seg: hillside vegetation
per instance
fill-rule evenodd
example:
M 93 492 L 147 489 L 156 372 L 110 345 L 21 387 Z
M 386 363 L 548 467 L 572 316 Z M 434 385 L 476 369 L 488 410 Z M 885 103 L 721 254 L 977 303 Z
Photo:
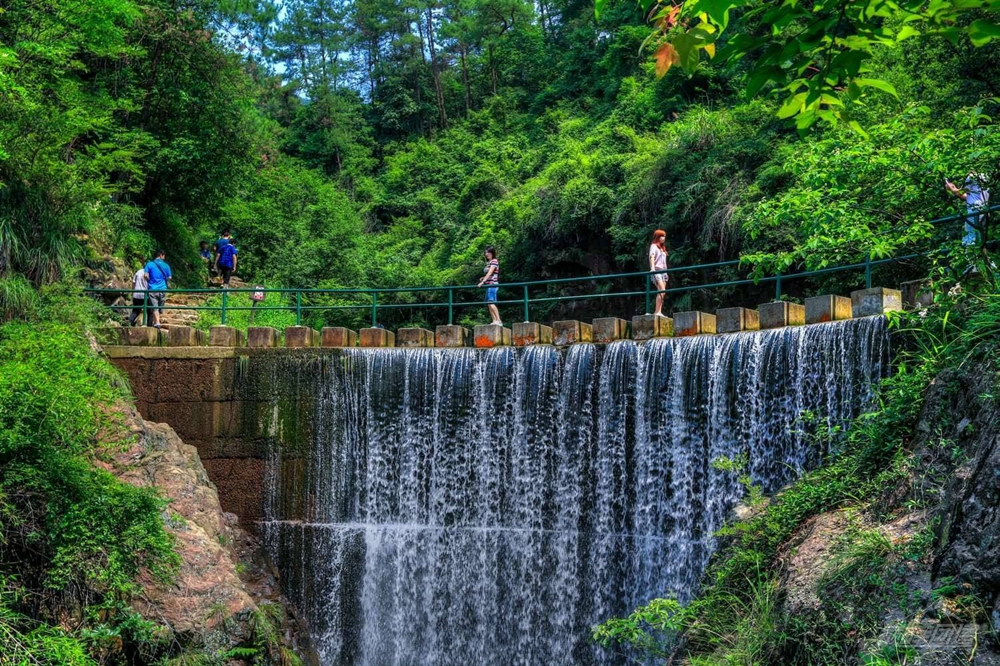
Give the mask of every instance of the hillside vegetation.
M 917 351 L 903 358 L 876 414 L 861 421 L 830 462 L 728 534 L 733 544 L 713 564 L 704 596 L 684 611 L 667 599 L 597 631 L 596 639 L 639 658 L 672 653 L 695 663 L 764 664 L 909 663 L 910 653 L 879 633 L 886 625 L 853 600 L 886 600 L 908 562 L 931 563 L 949 542 L 932 524 L 904 544 L 881 542 L 871 526 L 900 508 L 929 509 L 931 502 L 906 490 L 879 505 L 881 490 L 906 487 L 915 460 L 911 439 L 928 386 L 944 371 L 990 375 L 996 312 L 992 264 L 981 247 L 955 253 L 962 222 L 938 228 L 927 221 L 965 211 L 942 185 L 974 171 L 995 184 L 1000 176 L 997 28 L 991 2 L 798 3 L 691 0 L 682 4 L 579 3 L 574 0 L 4 0 L 0 10 L 0 664 L 268 663 L 292 658 L 255 642 L 217 650 L 186 637 L 165 639 L 158 624 L 133 610 L 140 573 L 170 580 L 177 563 L 161 496 L 121 483 L 93 463 L 115 446 L 113 406 L 129 399 L 122 380 L 91 347 L 88 332 L 112 316 L 80 293 L 80 285 L 126 276 L 161 246 L 181 286 L 204 286 L 197 245 L 231 227 L 240 247 L 239 276 L 273 287 L 404 287 L 471 284 L 481 275 L 483 247 L 498 247 L 505 281 L 642 271 L 651 231 L 666 229 L 674 267 L 740 258 L 744 265 L 677 278 L 680 284 L 831 266 L 941 247 L 940 256 L 876 269 L 876 281 L 887 285 L 933 272 L 945 290 L 972 264 L 980 269 L 975 294 L 944 297 L 932 315 L 908 323 Z M 804 522 L 846 505 L 863 514 L 828 581 L 833 601 L 804 623 L 780 607 L 780 556 Z M 749 285 L 674 294 L 667 310 L 764 303 L 774 287 Z M 957 564 L 954 584 L 938 581 L 934 600 L 960 599 L 977 623 L 992 609 L 989 585 L 962 579 Z M 636 314 L 639 299 L 540 307 L 534 317 Z M 843 293 L 864 284 L 859 271 L 799 280 L 786 286 L 788 298 L 821 289 Z M 387 325 L 441 323 L 441 310 L 399 309 L 385 315 Z M 357 326 L 367 314 L 311 310 L 308 323 Z M 323 295 L 306 304 L 367 303 L 361 297 Z M 966 460 L 958 446 L 952 462 L 939 462 L 945 478 Z M 462 310 L 463 323 L 484 323 L 485 312 Z M 544 295 L 571 295 L 586 287 L 560 286 Z

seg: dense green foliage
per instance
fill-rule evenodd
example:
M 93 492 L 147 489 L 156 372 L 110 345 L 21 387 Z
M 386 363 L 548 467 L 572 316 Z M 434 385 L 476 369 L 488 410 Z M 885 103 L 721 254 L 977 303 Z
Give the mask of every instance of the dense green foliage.
M 4 648 L 0 663 L 86 664 L 112 646 L 151 640 L 155 626 L 132 612 L 129 602 L 138 589 L 134 581 L 141 569 L 166 580 L 174 563 L 173 544 L 160 519 L 164 504 L 153 492 L 123 483 L 90 462 L 106 446 L 120 446 L 129 440 L 115 409 L 127 395 L 122 377 L 91 349 L 84 330 L 95 315 L 94 307 L 82 309 L 78 297 L 50 289 L 29 321 L 13 321 L 0 326 L 0 643 Z
M 1000 36 L 1000 26 L 994 13 L 998 6 L 993 0 L 973 0 L 958 2 L 867 0 L 818 0 L 812 3 L 736 0 L 686 0 L 682 2 L 654 1 L 646 10 L 654 29 L 643 43 L 657 42 L 655 54 L 658 75 L 662 76 L 675 64 L 690 74 L 698 70 L 702 54 L 723 63 L 750 59 L 745 88 L 750 97 L 767 88 L 783 99 L 777 114 L 779 118 L 794 118 L 798 129 L 808 128 L 821 120 L 831 125 L 845 119 L 859 135 L 868 136 L 854 114 L 867 103 L 866 91 L 873 90 L 899 96 L 891 82 L 874 74 L 870 63 L 877 52 L 894 47 L 905 40 L 930 36 L 947 39 L 952 45 L 984 46 Z M 595 14 L 600 15 L 609 0 L 595 0 Z
M 39 285 L 81 261 L 99 270 L 110 252 L 134 263 L 160 244 L 185 286 L 204 284 L 196 244 L 231 226 L 242 250 L 239 274 L 253 282 L 285 287 L 404 286 L 474 283 L 480 272 L 483 245 L 499 246 L 506 281 L 642 270 L 651 229 L 666 228 L 675 266 L 742 257 L 760 273 L 860 260 L 870 249 L 876 257 L 918 246 L 935 235 L 922 221 L 962 210 L 941 188 L 944 176 L 959 180 L 969 171 L 994 174 L 997 142 L 992 122 L 996 50 L 928 35 L 872 51 L 864 65 L 899 94 L 872 98 L 850 111 L 869 139 L 842 125 L 800 137 L 770 103 L 743 100 L 752 55 L 659 80 L 638 50 L 647 33 L 642 15 L 627 3 L 612 4 L 595 21 L 592 6 L 558 0 L 537 4 L 480 0 L 398 4 L 379 1 L 175 2 L 164 0 L 9 2 L 0 18 L 0 185 L 0 308 L 16 305 L 15 273 Z M 673 306 L 753 303 L 769 293 L 765 289 L 680 294 Z M 563 307 L 583 315 L 611 308 L 626 316 L 642 308 L 641 298 Z M 733 13 L 726 34 L 759 34 L 756 12 Z M 390 320 L 440 322 L 442 311 L 395 310 Z M 364 313 L 329 312 L 313 322 L 356 323 Z M 678 277 L 682 282 L 731 277 L 743 270 Z M 831 282 L 791 284 L 791 296 Z M 834 286 L 856 287 L 856 273 Z M 905 24 L 926 33 L 917 19 Z

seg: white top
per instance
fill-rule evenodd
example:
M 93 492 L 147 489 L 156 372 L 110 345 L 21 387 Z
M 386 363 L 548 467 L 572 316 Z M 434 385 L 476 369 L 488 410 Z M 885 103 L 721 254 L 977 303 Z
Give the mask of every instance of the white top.
M 133 276 L 133 289 L 142 290 L 137 292 L 133 292 L 132 296 L 134 299 L 143 300 L 146 296 L 144 290 L 148 290 L 148 282 L 144 268 L 140 268 Z
M 649 256 L 651 263 L 651 270 L 654 271 L 667 270 L 667 253 L 654 243 L 650 245 Z M 664 274 L 662 277 L 666 277 Z

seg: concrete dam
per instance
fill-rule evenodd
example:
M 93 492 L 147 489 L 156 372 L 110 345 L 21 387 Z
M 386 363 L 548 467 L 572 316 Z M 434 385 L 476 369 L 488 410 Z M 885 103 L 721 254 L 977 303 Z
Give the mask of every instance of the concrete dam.
M 766 492 L 774 492 L 820 461 L 837 442 L 838 429 L 865 408 L 890 364 L 886 318 L 875 316 L 821 324 L 736 333 L 555 347 L 298 349 L 107 347 L 108 355 L 130 376 L 143 417 L 171 424 L 187 442 L 197 446 L 224 505 L 263 539 L 287 595 L 305 619 L 321 664 L 382 666 L 392 664 L 470 665 L 624 663 L 589 642 L 589 627 L 659 596 L 692 597 L 715 546 L 714 534 L 746 491 L 735 473 L 712 463 L 723 458 L 745 461 L 744 472 Z

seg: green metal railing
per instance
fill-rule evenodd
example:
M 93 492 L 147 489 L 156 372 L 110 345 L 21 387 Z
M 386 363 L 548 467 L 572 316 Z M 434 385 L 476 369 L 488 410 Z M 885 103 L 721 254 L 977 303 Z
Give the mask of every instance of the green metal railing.
M 321 289 L 267 288 L 250 287 L 225 289 L 211 288 L 166 290 L 165 294 L 204 294 L 221 296 L 219 305 L 165 305 L 163 309 L 176 310 L 219 311 L 221 324 L 227 324 L 227 315 L 236 311 L 294 311 L 296 324 L 301 326 L 304 314 L 311 311 L 370 310 L 372 327 L 378 325 L 378 311 L 405 308 L 447 308 L 447 324 L 453 324 L 456 308 L 488 305 L 486 300 L 455 300 L 456 293 L 482 293 L 485 288 L 477 285 L 453 285 L 424 287 Z M 518 290 L 521 297 L 493 302 L 498 306 L 521 305 L 524 321 L 529 321 L 531 304 L 610 298 L 644 297 L 646 314 L 650 313 L 654 296 L 660 293 L 676 294 L 697 290 L 774 282 L 776 299 L 780 301 L 786 281 L 828 274 L 863 269 L 866 288 L 872 287 L 872 270 L 877 266 L 930 256 L 933 251 L 916 252 L 904 255 L 875 259 L 869 251 L 864 261 L 813 270 L 670 287 L 661 292 L 654 285 L 654 276 L 661 274 L 673 276 L 689 272 L 711 270 L 742 265 L 741 260 L 735 260 L 671 268 L 655 272 L 646 271 L 497 284 L 503 292 Z M 638 290 L 553 296 L 530 297 L 532 288 L 583 283 L 604 283 L 625 280 L 643 280 L 643 288 Z M 268 295 L 275 294 L 281 297 L 291 297 L 294 304 L 238 306 L 228 304 L 231 293 L 262 293 L 266 302 Z M 403 303 L 379 302 L 380 295 L 446 292 L 447 301 L 407 302 Z M 302 302 L 304 296 L 368 297 L 369 302 L 356 304 L 314 305 Z M 89 288 L 85 292 L 96 295 L 111 294 L 130 298 L 133 293 L 149 294 L 152 290 Z M 933 220 L 928 224 L 937 225 L 966 220 L 969 216 L 962 214 Z M 143 298 L 142 310 L 143 321 L 147 322 L 151 306 L 148 298 Z M 132 310 L 141 307 L 136 305 L 110 305 L 113 310 Z M 977 214 L 981 219 L 1000 206 L 995 206 Z M 985 229 L 987 225 L 981 221 L 975 226 Z

